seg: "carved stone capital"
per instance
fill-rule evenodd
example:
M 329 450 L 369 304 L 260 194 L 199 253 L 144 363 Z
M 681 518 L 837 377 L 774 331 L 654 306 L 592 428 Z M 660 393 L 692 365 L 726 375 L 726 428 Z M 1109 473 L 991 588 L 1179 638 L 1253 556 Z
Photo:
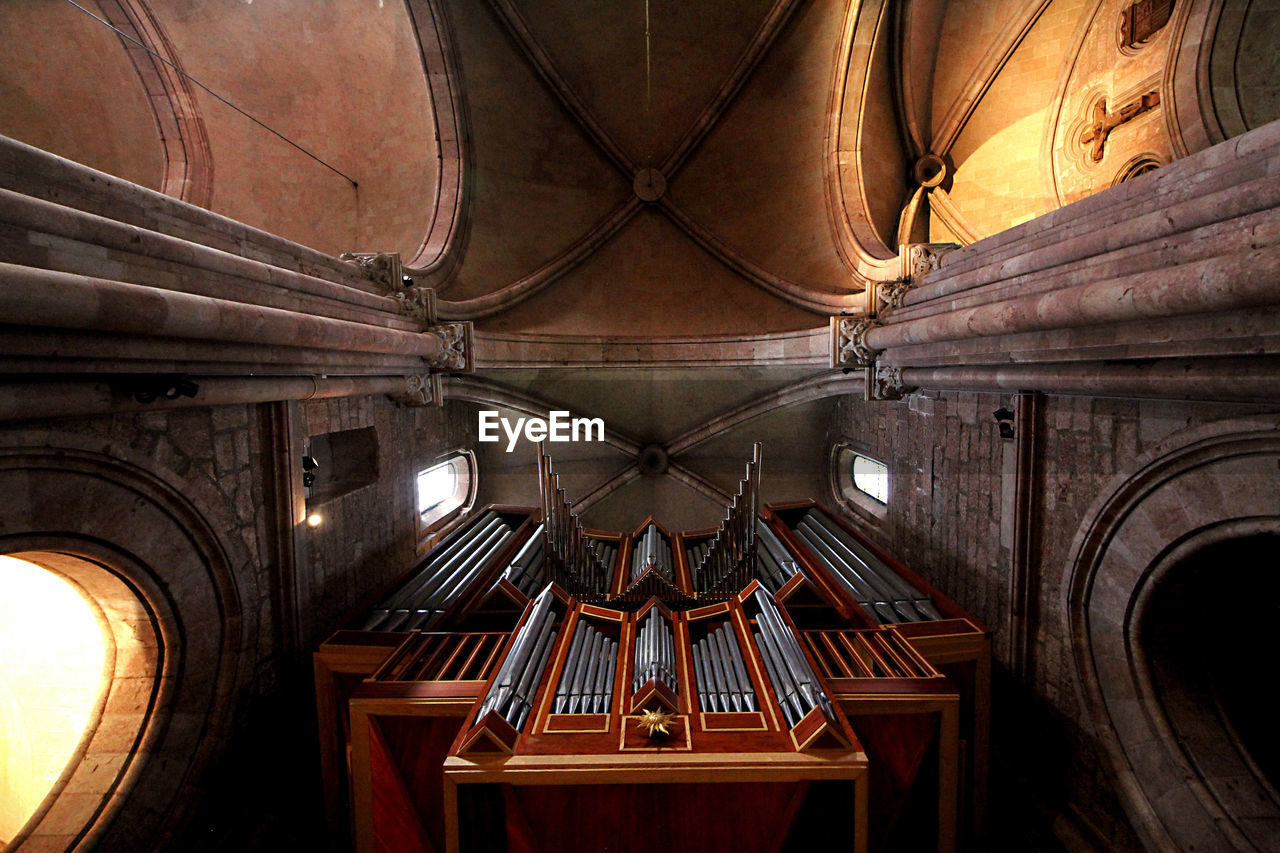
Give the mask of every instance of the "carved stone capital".
M 899 400 L 916 389 L 912 386 L 907 385 L 903 380 L 903 369 L 899 367 L 884 367 L 877 364 L 867 371 L 866 399 L 874 401 Z
M 896 308 L 902 307 L 907 293 L 912 288 L 912 283 L 904 279 L 896 279 L 890 281 L 873 283 L 874 291 L 874 309 L 877 314 Z
M 413 374 L 405 377 L 405 387 L 401 393 L 394 395 L 394 399 L 401 404 L 410 406 L 443 405 L 442 383 L 438 374 Z
M 403 269 L 399 253 L 344 253 L 339 256 L 341 260 L 347 261 L 363 269 L 372 280 L 383 285 L 388 291 L 393 292 L 401 290 L 403 286 Z
M 429 327 L 426 331 L 439 337 L 443 344 L 442 351 L 430 360 L 431 368 L 435 371 L 453 373 L 474 371 L 473 325 L 470 321 L 440 324 Z
M 435 292 L 432 288 L 413 286 L 397 291 L 393 295 L 399 304 L 401 313 L 407 317 L 428 326 L 432 325 L 437 321 Z
M 875 361 L 876 352 L 866 344 L 866 337 L 869 331 L 879 325 L 877 321 L 864 317 L 838 317 L 831 317 L 831 366 L 839 368 L 858 367 L 868 367 Z
M 901 278 L 913 285 L 919 285 L 924 276 L 940 268 L 942 257 L 947 253 L 959 247 L 956 243 L 913 243 L 900 246 Z

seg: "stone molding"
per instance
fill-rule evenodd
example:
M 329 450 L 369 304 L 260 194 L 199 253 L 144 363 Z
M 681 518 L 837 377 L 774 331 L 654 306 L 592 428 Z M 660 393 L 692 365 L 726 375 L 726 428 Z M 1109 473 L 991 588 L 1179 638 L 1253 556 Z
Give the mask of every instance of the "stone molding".
M 9 502 L 0 552 L 35 554 L 34 562 L 47 563 L 41 555 L 71 555 L 77 562 L 60 561 L 55 569 L 77 575 L 81 587 L 102 589 L 102 565 L 130 586 L 140 603 L 153 613 L 164 659 L 133 755 L 108 786 L 102 777 L 118 758 L 119 744 L 104 749 L 96 764 L 92 738 L 83 757 L 95 790 L 104 792 L 102 804 L 77 821 L 70 835 L 81 833 L 78 849 L 158 849 L 170 844 L 199 797 L 198 782 L 226 740 L 235 716 L 245 709 L 237 699 L 247 687 L 254 668 L 241 659 L 256 647 L 260 593 L 248 548 L 237 536 L 220 534 L 230 528 L 223 499 L 208 487 L 178 477 L 122 445 L 44 432 L 9 432 L 0 443 L 0 492 Z M 67 811 L 53 801 L 40 819 L 24 828 L 31 838 L 49 834 L 68 839 Z M 83 816 L 85 790 L 67 789 L 70 811 Z
M 439 337 L 442 343 L 441 352 L 427 360 L 434 371 L 453 373 L 466 373 L 473 372 L 475 368 L 474 335 L 472 322 L 456 322 L 431 326 L 426 331 Z
M 1280 529 L 1280 498 L 1274 488 L 1275 464 L 1280 461 L 1280 416 L 1216 422 L 1176 433 L 1111 481 L 1087 512 L 1071 546 L 1064 604 L 1073 648 L 1076 681 L 1086 713 L 1112 765 L 1123 804 L 1136 831 L 1151 850 L 1249 848 L 1248 835 L 1272 824 L 1229 811 L 1215 790 L 1219 781 L 1208 777 L 1175 735 L 1142 654 L 1138 628 L 1153 591 L 1172 567 L 1207 544 L 1259 531 Z
M 370 279 L 390 293 L 394 294 L 404 289 L 404 272 L 399 253 L 378 252 L 374 253 L 356 252 L 347 252 L 340 255 L 340 259 L 361 268 Z
M 909 384 L 903 379 L 903 367 L 885 367 L 879 364 L 875 364 L 866 371 L 867 381 L 865 399 L 869 401 L 889 401 L 900 400 L 917 388 Z

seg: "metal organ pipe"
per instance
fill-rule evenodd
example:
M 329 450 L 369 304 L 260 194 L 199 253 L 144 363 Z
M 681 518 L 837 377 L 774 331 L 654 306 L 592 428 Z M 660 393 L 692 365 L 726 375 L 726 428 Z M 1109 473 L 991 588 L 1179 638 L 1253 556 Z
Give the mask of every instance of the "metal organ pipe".
M 834 710 L 828 698 L 818 685 L 817 678 L 790 628 L 783 622 L 771 598 L 763 590 L 757 589 L 754 598 L 758 611 L 756 639 L 770 671 L 770 677 L 780 698 L 785 697 L 795 713 L 794 721 L 788 716 L 789 724 L 793 726 L 814 707 L 819 707 L 827 720 L 835 720 Z
M 912 587 L 899 575 L 838 525 L 817 510 L 809 510 L 795 526 L 795 533 L 831 571 L 832 575 L 850 591 L 861 606 L 881 624 L 942 619 L 929 597 Z
M 547 579 L 557 583 L 567 591 L 583 600 L 593 601 L 602 600 L 608 590 L 609 578 L 594 547 L 590 544 L 559 483 L 559 477 L 551 471 L 551 458 L 543 452 L 539 444 L 539 487 L 544 523 L 544 547 Z
M 552 605 L 553 597 L 548 587 L 534 602 L 530 614 L 517 635 L 477 714 L 477 721 L 491 710 L 496 710 L 518 731 L 522 730 L 532 705 L 535 690 L 540 681 L 553 647 L 556 634 L 554 624 L 556 615 Z
M 437 551 L 411 580 L 377 606 L 361 629 L 389 631 L 422 629 L 431 627 L 468 588 L 479 574 L 514 533 L 510 525 L 494 512 L 490 511 L 477 518 L 446 547 Z
M 756 564 L 757 549 L 756 534 L 756 521 L 759 511 L 759 488 L 761 444 L 757 442 L 754 446 L 752 461 L 747 464 L 747 471 L 720 527 L 712 538 L 705 555 L 693 573 L 694 588 L 699 593 L 724 593 L 739 590 L 757 573 Z

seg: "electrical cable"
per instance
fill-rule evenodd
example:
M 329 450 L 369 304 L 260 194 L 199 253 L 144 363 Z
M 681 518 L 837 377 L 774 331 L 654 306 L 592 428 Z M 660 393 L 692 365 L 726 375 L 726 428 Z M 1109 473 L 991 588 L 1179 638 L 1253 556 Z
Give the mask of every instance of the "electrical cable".
M 252 115 L 246 112 L 166 58 L 157 53 L 149 47 L 73 0 L 64 1 L 116 32 L 120 37 L 142 49 L 151 56 L 164 63 L 218 100 L 290 145 L 351 183 L 353 187 L 358 187 L 358 182 L 305 148 L 291 140 Z

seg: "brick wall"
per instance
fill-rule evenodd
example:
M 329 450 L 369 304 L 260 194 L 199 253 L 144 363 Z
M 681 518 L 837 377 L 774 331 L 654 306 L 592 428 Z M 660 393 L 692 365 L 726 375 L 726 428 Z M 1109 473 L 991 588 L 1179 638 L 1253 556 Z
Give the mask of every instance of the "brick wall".
M 325 521 L 317 528 L 307 530 L 306 545 L 299 554 L 301 599 L 310 603 L 302 635 L 309 638 L 303 648 L 311 649 L 363 600 L 405 571 L 415 559 L 418 536 L 415 475 L 438 455 L 450 449 L 469 445 L 474 431 L 474 414 L 463 405 L 451 403 L 443 407 L 401 407 L 383 396 L 309 401 L 300 407 L 306 435 L 369 427 L 376 428 L 378 444 L 378 481 L 319 506 Z
M 897 403 L 870 403 L 851 397 L 840 400 L 828 437 L 845 441 L 890 465 L 890 505 L 883 519 L 859 516 L 859 522 L 876 538 L 992 629 L 995 660 L 992 825 L 1003 844 L 1016 832 L 1043 839 L 1051 829 L 1068 845 L 1085 843 L 1107 850 L 1141 850 L 1121 807 L 1106 759 L 1087 726 L 1077 695 L 1064 596 L 1070 545 L 1085 513 L 1107 483 L 1137 457 L 1174 432 L 1193 425 L 1259 411 L 1256 406 L 1060 397 L 1044 397 L 1034 569 L 1038 577 L 1031 635 L 1032 670 L 1026 685 L 1019 685 L 1008 672 L 1014 442 L 1000 439 L 992 412 L 1012 399 L 1002 394 L 932 393 Z M 1023 819 L 1011 815 L 1023 800 L 1041 813 L 1022 828 Z M 1034 797 L 1026 798 L 1018 780 L 1031 781 Z
M 1006 579 L 1010 541 L 1001 535 L 1001 474 L 1007 445 L 998 436 L 991 412 L 1009 403 L 1009 395 L 961 394 L 914 397 L 902 404 L 867 403 L 848 397 L 839 402 L 831 440 L 849 439 L 855 447 L 888 464 L 890 471 L 890 509 L 881 521 L 863 517 L 877 539 L 890 545 L 905 561 L 995 630 L 997 647 L 1003 645 L 1008 599 Z M 821 497 L 829 503 L 834 499 L 829 494 Z

